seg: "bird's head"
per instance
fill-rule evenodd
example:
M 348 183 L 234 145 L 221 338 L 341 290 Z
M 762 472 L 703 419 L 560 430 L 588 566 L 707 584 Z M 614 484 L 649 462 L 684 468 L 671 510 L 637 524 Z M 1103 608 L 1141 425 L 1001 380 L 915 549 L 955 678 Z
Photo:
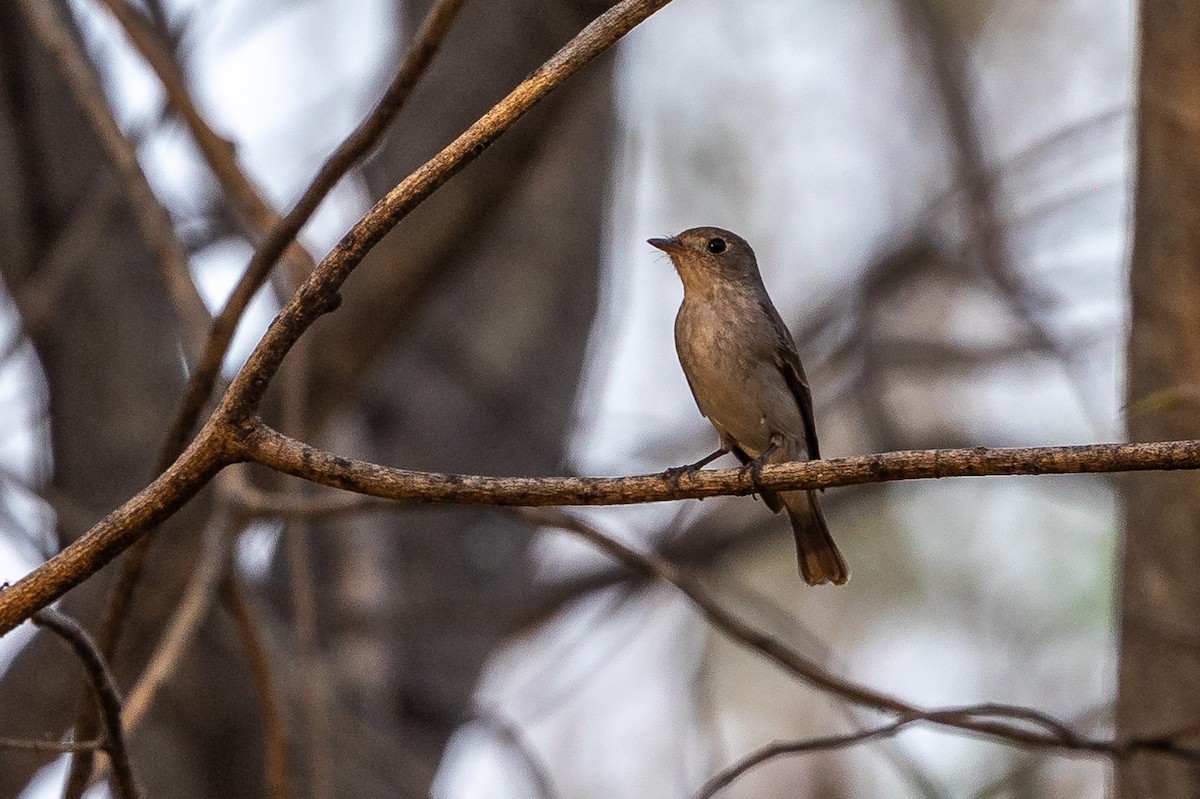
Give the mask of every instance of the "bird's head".
M 729 280 L 753 279 L 760 280 L 754 252 L 746 240 L 727 230 L 708 226 L 691 228 L 669 238 L 653 238 L 648 240 L 649 244 L 667 253 L 685 285 L 685 289 L 691 287 L 702 287 L 720 279 Z

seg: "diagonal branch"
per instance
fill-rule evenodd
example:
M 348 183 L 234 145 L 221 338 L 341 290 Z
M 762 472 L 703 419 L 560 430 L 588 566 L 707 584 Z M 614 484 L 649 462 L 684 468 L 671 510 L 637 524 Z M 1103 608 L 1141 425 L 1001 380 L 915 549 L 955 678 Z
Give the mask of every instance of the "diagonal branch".
M 784 643 L 743 620 L 712 599 L 693 575 L 657 554 L 638 552 L 563 510 L 523 510 L 525 518 L 573 532 L 634 571 L 674 585 L 703 613 L 710 624 L 734 641 L 758 653 L 811 686 L 850 703 L 893 716 L 893 721 L 907 723 L 917 721 L 1026 748 L 1067 751 L 1085 755 L 1120 759 L 1141 751 L 1156 751 L 1176 758 L 1200 762 L 1200 751 L 1183 746 L 1180 741 L 1188 736 L 1180 734 L 1122 741 L 1088 738 L 1037 709 L 991 703 L 970 706 L 924 709 L 876 689 L 836 676 Z
M 64 741 L 0 737 L 0 749 L 4 749 L 33 752 L 66 754 L 84 751 L 92 751 L 101 747 L 102 743 L 96 740 L 76 741 Z
M 724 769 L 708 780 L 696 794 L 694 799 L 710 799 L 746 773 L 765 762 L 784 756 L 848 748 L 863 743 L 894 736 L 907 726 L 917 721 L 916 717 L 905 717 L 888 724 L 852 733 L 818 737 L 797 741 L 776 741 L 751 753 L 736 763 Z
M 265 756 L 264 761 L 265 779 L 268 799 L 285 799 L 290 795 L 289 784 L 287 729 L 280 706 L 271 657 L 258 624 L 233 570 L 228 569 L 220 585 L 222 603 L 234 622 L 244 651 L 262 716 Z
M 213 417 L 177 461 L 150 485 L 32 573 L 0 594 L 0 635 L 4 634 L 42 607 L 85 580 L 186 503 L 226 465 L 244 457 L 237 440 L 254 432 L 253 414 L 289 350 L 317 318 L 337 307 L 340 287 L 376 243 L 417 206 L 482 153 L 543 98 L 671 0 L 622 0 L 598 17 L 441 152 L 405 179 L 361 219 L 314 271 L 275 320 L 233 382 Z
M 404 63 L 373 110 L 327 159 L 292 210 L 284 217 L 274 222 L 221 311 L 214 319 L 203 353 L 188 383 L 180 408 L 167 439 L 166 449 L 177 455 L 196 422 L 212 391 L 238 324 L 254 295 L 264 282 L 273 266 L 332 189 L 348 171 L 371 151 L 394 120 L 419 80 L 424 74 L 466 0 L 438 0 L 418 30 Z

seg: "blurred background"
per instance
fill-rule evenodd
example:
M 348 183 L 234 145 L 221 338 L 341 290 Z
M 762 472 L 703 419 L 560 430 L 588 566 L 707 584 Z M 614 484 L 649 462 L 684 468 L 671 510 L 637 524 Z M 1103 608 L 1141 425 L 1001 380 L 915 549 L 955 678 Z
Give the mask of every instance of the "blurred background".
M 1120 439 L 1130 193 L 1133 8 L 1123 0 L 675 0 L 551 97 L 388 236 L 347 284 L 342 308 L 319 323 L 274 389 L 267 417 L 286 432 L 348 455 L 412 469 L 506 475 L 641 474 L 692 461 L 714 448 L 715 434 L 696 409 L 675 357 L 671 324 L 683 292 L 667 259 L 643 241 L 705 223 L 736 230 L 754 245 L 767 287 L 794 334 L 812 384 L 823 454 L 840 456 L 909 448 L 1079 443 Z M 718 633 L 674 589 L 631 575 L 571 535 L 482 508 L 383 508 L 281 518 L 262 497 L 298 489 L 259 470 L 230 472 L 157 536 L 114 669 L 127 690 L 150 661 L 184 596 L 200 598 L 198 626 L 131 739 L 133 763 L 150 796 L 203 798 L 263 795 L 263 734 L 252 681 L 232 619 L 198 575 L 225 541 L 273 663 L 294 796 L 585 797 L 691 796 L 713 773 L 767 742 L 856 730 L 872 718 L 800 683 Z M 1118 515 L 1114 486 L 1104 475 L 901 483 L 826 491 L 828 519 L 855 575 L 846 588 L 807 588 L 798 580 L 788 525 L 749 497 L 577 512 L 601 530 L 694 569 L 721 603 L 835 671 L 927 707 L 1001 701 L 1038 707 L 1095 734 L 1110 734 L 1115 686 L 1114 561 Z M 22 2 L 0 5 L 0 408 L 0 582 L 17 580 L 147 483 L 188 372 L 187 336 L 103 148 Z M 421 1 L 144 0 L 135 7 L 178 66 L 196 103 L 270 207 L 285 211 L 386 85 L 428 3 Z M 470 0 L 435 63 L 377 152 L 342 182 L 300 237 L 318 261 L 357 218 L 607 6 L 600 0 Z M 101 1 L 53 4 L 97 71 L 107 100 L 172 222 L 207 308 L 218 310 L 263 234 L 250 210 L 210 168 L 189 127 Z M 1108 765 L 914 728 L 887 742 L 775 761 L 736 781 L 725 796 L 1043 797 L 1100 795 Z M 61 646 L 27 626 L 0 641 L 0 735 L 60 739 L 85 696 L 78 665 Z M 0 797 L 61 796 L 68 759 L 0 750 Z M 297 279 L 285 267 L 248 313 L 225 369 L 232 375 Z M 59 604 L 95 630 L 117 569 L 110 567 Z

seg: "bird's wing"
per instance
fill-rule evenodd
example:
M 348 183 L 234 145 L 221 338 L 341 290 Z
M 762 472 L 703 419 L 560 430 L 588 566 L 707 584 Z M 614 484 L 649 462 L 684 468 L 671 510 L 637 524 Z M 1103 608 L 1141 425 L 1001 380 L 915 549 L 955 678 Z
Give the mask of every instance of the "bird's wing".
M 792 337 L 773 305 L 768 300 L 762 303 L 764 312 L 771 321 L 774 332 L 774 355 L 775 361 L 798 405 L 804 426 L 807 454 L 809 459 L 820 459 L 819 446 L 814 417 L 812 395 Z

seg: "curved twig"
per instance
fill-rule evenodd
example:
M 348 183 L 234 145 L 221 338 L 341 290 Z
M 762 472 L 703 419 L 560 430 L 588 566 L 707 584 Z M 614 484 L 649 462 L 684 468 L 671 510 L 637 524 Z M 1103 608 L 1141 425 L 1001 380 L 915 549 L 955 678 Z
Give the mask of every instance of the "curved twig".
M 818 737 L 797 741 L 776 741 L 757 750 L 713 776 L 695 795 L 694 799 L 709 799 L 751 770 L 764 763 L 783 756 L 841 749 L 895 735 L 905 727 L 919 720 L 911 717 L 901 719 L 885 725 L 853 733 Z
M 102 745 L 112 761 L 113 769 L 113 788 L 119 799 L 137 799 L 140 795 L 129 759 L 121 723 L 121 701 L 115 681 L 104 658 L 86 631 L 75 621 L 51 608 L 44 608 L 33 616 L 34 623 L 53 632 L 66 641 L 84 666 L 95 694 L 105 728 L 105 737 Z

